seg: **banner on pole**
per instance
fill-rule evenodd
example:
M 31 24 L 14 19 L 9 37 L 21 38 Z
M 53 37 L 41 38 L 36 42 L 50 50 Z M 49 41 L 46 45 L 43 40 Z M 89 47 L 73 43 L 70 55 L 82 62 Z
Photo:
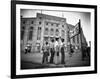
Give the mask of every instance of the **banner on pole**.
M 79 25 L 79 21 L 75 26 L 75 28 L 74 29 L 70 31 L 70 38 L 78 34 L 79 34 L 79 29 L 80 31 Z

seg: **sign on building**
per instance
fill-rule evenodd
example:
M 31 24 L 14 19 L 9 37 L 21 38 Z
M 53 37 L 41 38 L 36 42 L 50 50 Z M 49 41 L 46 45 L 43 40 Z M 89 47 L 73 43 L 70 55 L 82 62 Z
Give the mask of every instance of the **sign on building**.
M 79 23 L 76 24 L 74 29 L 70 31 L 70 38 L 78 34 L 79 34 Z

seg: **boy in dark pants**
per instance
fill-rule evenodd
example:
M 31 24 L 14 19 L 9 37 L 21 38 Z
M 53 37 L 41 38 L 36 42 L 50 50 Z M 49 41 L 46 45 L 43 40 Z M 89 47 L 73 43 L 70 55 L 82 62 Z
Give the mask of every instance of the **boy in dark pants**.
M 43 47 L 42 49 L 43 51 L 43 56 L 42 63 L 48 63 L 49 50 L 49 46 L 47 41 L 46 43 Z
M 54 59 L 55 52 L 54 47 L 54 40 L 52 40 L 50 44 L 50 52 L 51 54 L 50 59 L 50 63 L 53 63 Z
M 61 64 L 65 64 L 65 53 L 64 49 L 65 49 L 64 43 L 64 39 L 62 39 L 62 43 L 61 50 Z

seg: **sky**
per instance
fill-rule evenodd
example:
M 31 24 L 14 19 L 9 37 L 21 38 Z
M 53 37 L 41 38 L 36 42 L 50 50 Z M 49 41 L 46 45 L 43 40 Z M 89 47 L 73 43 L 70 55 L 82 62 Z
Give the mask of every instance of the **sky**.
M 87 42 L 91 41 L 91 16 L 90 18 L 91 14 L 88 12 L 81 12 L 67 11 L 58 11 L 46 10 L 42 10 L 28 9 L 21 9 L 21 15 L 24 17 L 36 17 L 36 14 L 39 13 L 50 15 L 61 17 L 66 18 L 66 22 L 69 24 L 76 25 L 79 21 L 80 18 L 81 20 L 81 26 L 83 30 L 83 32 L 86 38 Z

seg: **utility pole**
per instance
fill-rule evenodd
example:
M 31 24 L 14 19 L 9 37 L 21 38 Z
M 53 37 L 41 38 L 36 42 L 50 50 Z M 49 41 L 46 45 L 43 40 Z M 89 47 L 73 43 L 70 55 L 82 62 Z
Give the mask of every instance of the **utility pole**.
M 82 43 L 82 31 L 81 24 L 81 20 L 79 18 L 79 28 L 80 40 L 80 48 L 82 56 L 82 62 L 84 59 L 84 55 Z

